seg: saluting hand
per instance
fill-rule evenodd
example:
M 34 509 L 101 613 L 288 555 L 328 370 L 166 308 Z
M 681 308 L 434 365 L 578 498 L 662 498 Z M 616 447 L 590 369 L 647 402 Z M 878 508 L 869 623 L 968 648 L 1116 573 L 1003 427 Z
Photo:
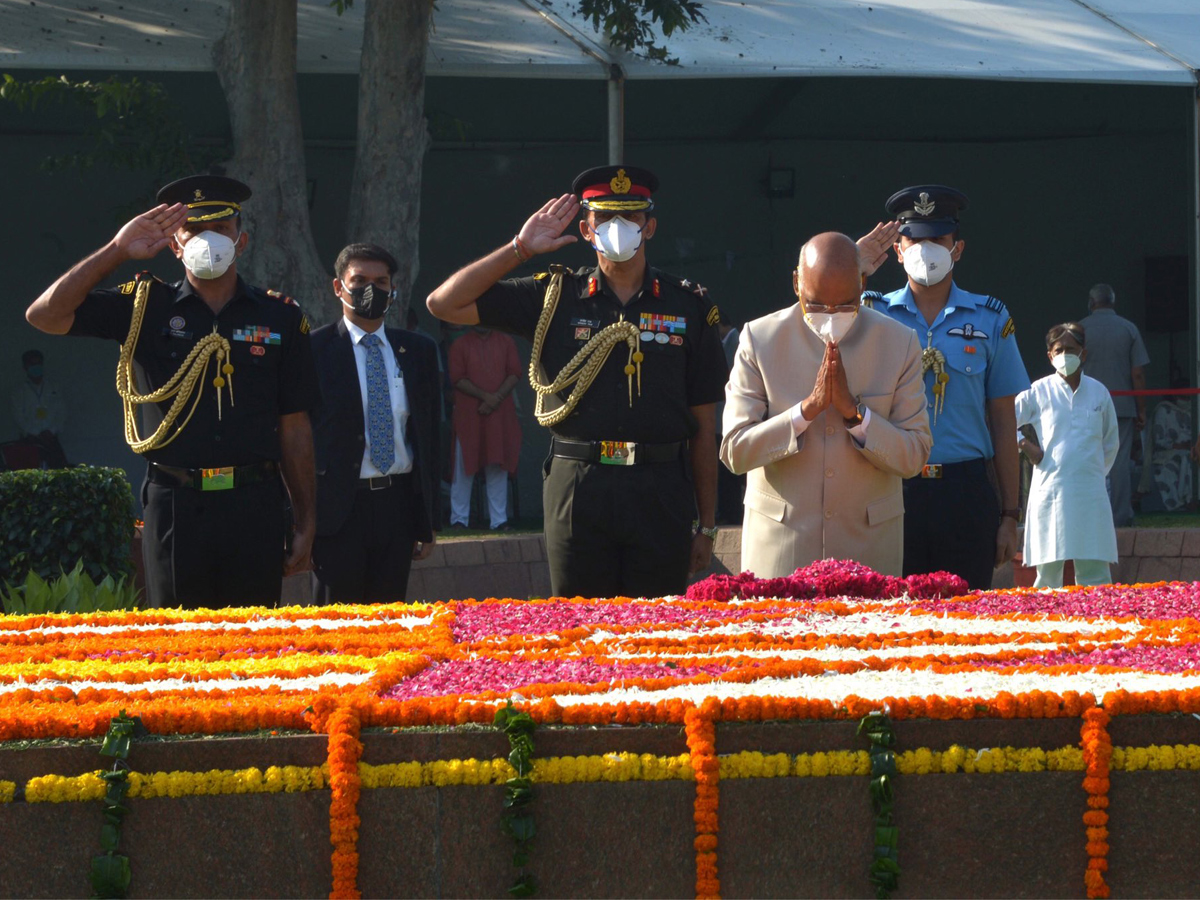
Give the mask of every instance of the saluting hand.
M 896 220 L 888 223 L 879 223 L 866 235 L 856 241 L 860 257 L 860 271 L 865 276 L 871 276 L 886 259 L 888 250 L 892 247 L 898 238 L 900 225 Z
M 161 204 L 129 221 L 119 230 L 112 243 L 129 259 L 150 259 L 167 246 L 178 228 L 184 224 L 187 214 L 186 204 L 177 203 L 172 205 Z
M 564 235 L 565 230 L 572 224 L 579 211 L 579 202 L 573 194 L 565 194 L 558 198 L 548 201 L 524 223 L 518 234 L 519 241 L 530 253 L 537 254 L 550 252 L 578 240 L 575 235 Z

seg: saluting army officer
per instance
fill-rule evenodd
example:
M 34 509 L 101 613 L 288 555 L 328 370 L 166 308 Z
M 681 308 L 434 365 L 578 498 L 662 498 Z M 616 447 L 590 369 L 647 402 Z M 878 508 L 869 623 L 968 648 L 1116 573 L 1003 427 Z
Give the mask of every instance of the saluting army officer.
M 562 596 L 659 596 L 684 592 L 689 574 L 708 565 L 714 535 L 716 473 L 715 404 L 722 398 L 728 370 L 717 330 L 719 312 L 702 287 L 667 275 L 647 265 L 646 243 L 656 232 L 652 196 L 659 182 L 651 172 L 630 166 L 605 166 L 585 171 L 573 180 L 573 192 L 551 200 L 529 218 L 510 242 L 456 272 L 427 298 L 428 309 L 442 320 L 465 325 L 482 324 L 532 339 L 539 421 L 553 432 L 544 485 L 545 530 L 553 593 Z M 579 224 L 580 236 L 597 251 L 597 265 L 572 272 L 557 266 L 532 277 L 501 280 L 523 262 L 579 240 L 567 233 L 582 205 L 586 212 Z
M 280 596 L 282 574 L 306 569 L 315 530 L 313 444 L 309 415 L 318 395 L 307 320 L 292 300 L 245 283 L 237 273 L 237 259 L 248 244 L 239 213 L 251 190 L 235 179 L 206 175 L 181 179 L 159 190 L 159 205 L 125 224 L 110 242 L 62 275 L 27 309 L 27 321 L 46 333 L 99 337 L 122 342 L 117 383 L 125 408 L 125 434 L 131 448 L 147 457 L 148 469 L 142 494 L 145 520 L 144 550 L 148 600 L 154 606 L 274 605 Z M 95 287 L 127 260 L 151 258 L 168 247 L 186 268 L 186 278 L 169 285 L 145 273 L 113 290 Z M 291 498 L 295 524 L 291 548 L 286 560 L 281 473 Z M 145 434 L 138 431 L 134 406 L 143 406 Z
M 909 279 L 905 287 L 886 295 L 864 294 L 871 306 L 914 329 L 919 336 L 933 443 L 929 460 L 919 476 L 905 481 L 904 575 L 943 570 L 962 576 L 972 589 L 989 589 L 994 568 L 1011 559 L 1016 549 L 1019 479 L 1014 397 L 1031 385 L 1016 344 L 1013 321 L 1005 305 L 993 297 L 967 292 L 956 285 L 950 273 L 963 256 L 965 242 L 959 238 L 959 213 L 968 207 L 965 194 L 943 185 L 918 185 L 898 191 L 886 203 L 887 210 L 900 224 L 900 237 L 894 247 Z M 999 504 L 986 468 L 992 459 L 1001 497 Z

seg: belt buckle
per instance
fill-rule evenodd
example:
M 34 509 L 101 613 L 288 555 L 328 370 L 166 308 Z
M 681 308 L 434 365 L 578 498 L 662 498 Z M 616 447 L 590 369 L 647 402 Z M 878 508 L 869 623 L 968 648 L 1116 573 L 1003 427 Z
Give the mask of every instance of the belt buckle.
M 227 490 L 235 487 L 234 467 L 223 467 L 219 468 L 201 468 L 201 491 L 209 491 Z
M 922 467 L 921 477 L 931 479 L 941 479 L 943 474 L 943 466 L 940 464 L 928 464 Z
M 634 464 L 637 446 L 636 442 L 612 441 L 599 441 L 600 453 L 600 464 L 626 466 Z
M 390 475 L 383 475 L 381 476 L 375 476 L 368 479 L 369 483 L 369 489 L 373 491 L 389 488 L 392 481 Z

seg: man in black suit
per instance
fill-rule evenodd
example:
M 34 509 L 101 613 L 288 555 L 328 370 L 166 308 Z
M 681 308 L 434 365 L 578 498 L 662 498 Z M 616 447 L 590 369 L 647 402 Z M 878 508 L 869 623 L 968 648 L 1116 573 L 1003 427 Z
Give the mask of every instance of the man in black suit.
M 334 292 L 341 304 L 343 317 L 311 333 L 320 382 L 321 403 L 313 418 L 317 476 L 317 531 L 312 553 L 318 602 L 393 602 L 405 600 L 411 563 L 429 557 L 440 526 L 439 479 L 440 444 L 438 415 L 439 387 L 436 344 L 421 334 L 384 326 L 384 316 L 396 294 L 392 282 L 398 264 L 386 250 L 372 244 L 356 243 L 343 248 L 335 264 Z

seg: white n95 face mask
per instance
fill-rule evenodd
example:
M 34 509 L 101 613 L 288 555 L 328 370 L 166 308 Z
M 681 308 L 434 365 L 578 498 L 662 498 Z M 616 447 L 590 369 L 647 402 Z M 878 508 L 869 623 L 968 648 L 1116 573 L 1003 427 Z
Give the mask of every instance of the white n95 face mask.
M 187 270 L 198 278 L 208 280 L 218 278 L 228 270 L 236 258 L 236 245 L 234 241 L 222 234 L 212 231 L 204 231 L 195 235 L 182 246 L 182 261 Z
M 827 344 L 831 342 L 840 342 L 853 325 L 857 316 L 857 312 L 835 312 L 833 313 L 805 313 L 804 318 L 806 323 L 811 330 Z
M 950 274 L 954 264 L 950 250 L 939 244 L 929 241 L 922 242 L 910 245 L 903 253 L 903 263 L 905 271 L 912 280 L 919 284 L 927 286 L 938 284 Z
M 642 228 L 618 215 L 605 222 L 597 225 L 593 230 L 595 237 L 594 248 L 611 261 L 625 261 L 633 257 L 642 242 Z
M 1068 353 L 1061 353 L 1052 357 L 1052 365 L 1059 374 L 1065 377 L 1073 375 L 1078 369 L 1082 360 L 1079 355 Z

